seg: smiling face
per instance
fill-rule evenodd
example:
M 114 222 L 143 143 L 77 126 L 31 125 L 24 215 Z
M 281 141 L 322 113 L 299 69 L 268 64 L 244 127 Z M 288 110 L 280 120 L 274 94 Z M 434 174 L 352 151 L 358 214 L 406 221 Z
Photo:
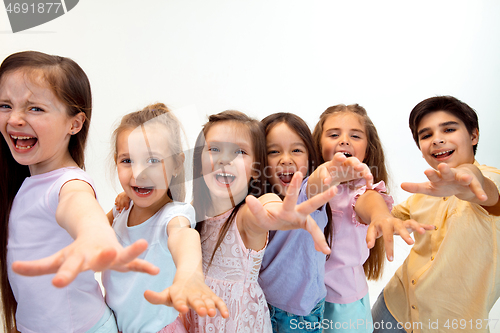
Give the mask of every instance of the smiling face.
M 0 84 L 0 130 L 9 147 L 14 159 L 20 164 L 29 166 L 32 175 L 44 173 L 66 166 L 76 165 L 69 154 L 68 145 L 72 132 L 79 131 L 82 126 L 73 126 L 85 117 L 79 116 L 69 117 L 66 106 L 60 101 L 40 78 L 40 82 L 34 82 L 21 70 L 3 75 Z
M 168 148 L 168 139 L 163 126 L 156 124 L 151 124 L 132 129 L 125 129 L 118 134 L 117 141 L 117 150 L 116 161 L 118 174 L 121 185 L 127 196 L 133 200 L 134 206 L 153 210 L 155 212 L 172 199 L 167 196 L 167 191 L 173 175 L 179 172 L 180 165 L 171 154 Z
M 282 122 L 274 126 L 268 133 L 266 137 L 267 157 L 269 171 L 265 174 L 270 176 L 269 180 L 273 188 L 273 192 L 282 196 L 286 196 L 286 191 L 295 172 L 300 171 L 303 175 L 307 175 L 308 169 L 308 151 L 303 141 L 294 130 L 291 129 L 286 123 Z
M 445 163 L 453 168 L 463 164 L 474 163 L 473 145 L 478 144 L 478 131 L 476 128 L 470 135 L 465 125 L 461 120 L 450 113 L 443 111 L 437 111 L 425 115 L 420 122 L 417 129 L 419 147 L 424 158 L 431 167 L 435 169 L 441 163 Z
M 248 192 L 248 186 L 252 173 L 252 165 L 254 161 L 254 153 L 248 130 L 244 125 L 230 121 L 224 121 L 215 124 L 211 127 L 206 134 L 205 139 L 206 143 L 201 156 L 203 179 L 210 193 L 213 205 L 223 207 L 219 209 L 215 208 L 215 214 L 221 213 L 226 210 L 229 204 L 235 205 L 244 200 Z
M 360 120 L 359 116 L 350 112 L 339 112 L 329 116 L 324 123 L 321 139 L 322 156 L 325 161 L 330 161 L 336 153 L 340 152 L 345 154 L 348 157 L 354 156 L 355 157 L 362 162 L 364 161 L 368 143 L 366 131 L 365 127 Z

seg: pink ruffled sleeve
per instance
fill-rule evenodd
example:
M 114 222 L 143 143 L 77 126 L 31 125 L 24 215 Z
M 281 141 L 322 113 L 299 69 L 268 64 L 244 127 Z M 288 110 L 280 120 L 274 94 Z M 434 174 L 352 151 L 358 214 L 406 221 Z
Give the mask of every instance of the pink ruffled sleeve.
M 383 198 L 388 208 L 391 212 L 393 205 L 394 201 L 391 196 L 383 192 L 387 191 L 384 181 L 381 181 L 375 184 L 374 183 L 372 190 L 378 191 Z M 352 222 L 357 226 L 361 224 L 361 222 L 357 221 L 356 217 L 355 206 L 358 198 L 365 193 L 367 189 L 365 185 L 355 190 L 353 195 L 351 199 L 350 205 L 352 208 Z

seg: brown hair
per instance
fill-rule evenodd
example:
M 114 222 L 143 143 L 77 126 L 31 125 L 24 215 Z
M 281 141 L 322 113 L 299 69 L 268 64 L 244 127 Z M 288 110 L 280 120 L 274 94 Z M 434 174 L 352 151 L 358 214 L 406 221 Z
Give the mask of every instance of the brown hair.
M 120 133 L 127 129 L 134 129 L 142 125 L 159 124 L 165 126 L 165 132 L 169 134 L 169 141 L 164 143 L 168 145 L 170 153 L 174 157 L 179 157 L 183 152 L 181 137 L 182 127 L 179 121 L 167 106 L 162 103 L 155 103 L 147 106 L 141 110 L 125 115 L 118 126 L 113 133 L 112 140 L 115 164 L 117 157 L 117 140 Z M 168 187 L 167 194 L 173 201 L 184 201 L 185 197 L 185 171 L 183 167 L 178 175 L 173 177 Z M 176 158 L 177 162 L 182 161 L 178 158 Z
M 12 54 L 5 59 L 0 66 L 0 83 L 4 75 L 17 71 L 22 71 L 32 83 L 36 83 L 42 86 L 46 85 L 67 108 L 67 115 L 71 117 L 83 112 L 86 118 L 81 130 L 76 134 L 71 136 L 68 147 L 71 156 L 80 168 L 84 168 L 84 153 L 91 115 L 92 103 L 90 84 L 86 75 L 79 65 L 71 59 L 58 56 L 54 56 L 34 51 L 26 51 Z M 25 178 L 30 176 L 29 166 L 19 165 L 14 159 L 5 140 L 1 140 L 0 153 L 0 180 L 2 184 L 0 192 L 0 222 L 1 226 L 0 237 L 1 284 L 4 324 L 6 331 L 10 331 L 15 325 L 15 313 L 17 305 L 8 280 L 6 259 L 7 253 L 8 229 L 9 218 L 13 200 Z
M 448 112 L 461 120 L 467 129 L 468 133 L 472 135 L 472 133 L 476 128 L 479 132 L 479 124 L 477 114 L 471 107 L 454 97 L 450 96 L 436 96 L 423 100 L 414 107 L 409 116 L 409 125 L 414 139 L 419 149 L 418 127 L 423 117 L 430 113 L 440 111 Z M 473 146 L 473 152 L 475 156 L 477 148 L 477 144 Z
M 217 114 L 209 116 L 208 122 L 204 126 L 197 139 L 195 146 L 193 160 L 193 192 L 193 205 L 195 209 L 197 221 L 202 222 L 205 220 L 207 211 L 211 207 L 212 203 L 209 190 L 203 178 L 202 161 L 202 153 L 205 146 L 205 139 L 210 129 L 216 124 L 223 123 L 235 123 L 244 125 L 248 130 L 253 149 L 254 161 L 252 167 L 254 171 L 258 171 L 255 178 L 253 176 L 248 185 L 248 195 L 252 195 L 257 197 L 265 193 L 265 179 L 264 172 L 266 164 L 265 133 L 262 124 L 258 121 L 249 117 L 240 111 L 228 110 Z M 244 202 L 244 200 L 238 203 L 235 203 L 235 207 L 221 228 L 217 242 L 211 257 L 210 264 L 212 261 L 216 252 L 223 240 L 234 220 L 238 211 Z M 196 228 L 201 234 L 202 223 L 198 223 Z
M 321 114 L 313 132 L 313 137 L 319 152 L 322 152 L 321 139 L 324 132 L 324 124 L 329 116 L 343 112 L 350 112 L 358 116 L 362 124 L 364 124 L 367 137 L 367 146 L 365 154 L 364 162 L 370 169 L 374 178 L 374 183 L 381 181 L 388 183 L 388 173 L 386 167 L 384 154 L 381 142 L 374 124 L 368 116 L 366 110 L 358 104 L 348 105 L 340 104 L 328 108 Z M 385 252 L 383 238 L 381 237 L 376 240 L 375 246 L 370 251 L 369 257 L 363 266 L 367 279 L 372 280 L 377 280 L 382 276 L 385 259 Z M 323 156 L 320 156 L 322 164 L 324 161 Z
M 308 171 L 304 178 L 308 177 L 320 164 L 320 158 L 310 130 L 305 121 L 297 115 L 290 113 L 281 112 L 272 114 L 266 117 L 261 121 L 264 126 L 266 134 L 266 137 L 275 126 L 279 124 L 284 123 L 301 138 L 308 152 Z M 324 230 L 324 234 L 328 244 L 331 248 L 333 235 L 332 232 L 332 215 L 329 203 L 326 203 L 326 210 L 328 221 Z M 274 191 L 274 186 L 273 188 L 268 181 L 267 192 Z

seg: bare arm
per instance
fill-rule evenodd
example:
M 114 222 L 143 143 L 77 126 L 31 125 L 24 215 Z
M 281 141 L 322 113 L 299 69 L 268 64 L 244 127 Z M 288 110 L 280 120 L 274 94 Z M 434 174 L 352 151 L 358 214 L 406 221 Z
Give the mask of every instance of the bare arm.
M 393 235 L 396 234 L 401 236 L 407 244 L 412 245 L 414 242 L 410 234 L 411 231 L 416 231 L 422 234 L 427 230 L 433 230 L 435 226 L 422 225 L 413 220 L 408 220 L 404 221 L 394 217 L 390 212 L 384 199 L 381 194 L 374 190 L 368 190 L 359 197 L 356 203 L 355 211 L 361 222 L 370 225 L 367 234 L 367 244 L 368 248 L 372 248 L 375 244 L 375 240 L 379 237 L 383 236 L 386 254 L 389 261 L 393 261 L 393 249 L 394 245 Z
M 158 293 L 149 290 L 145 292 L 145 298 L 150 302 L 154 304 L 164 304 L 173 307 L 181 313 L 187 313 L 189 307 L 193 308 L 200 316 L 208 316 L 215 317 L 217 308 L 225 319 L 230 315 L 224 302 L 217 296 L 212 291 L 205 283 L 204 275 L 202 269 L 202 253 L 199 233 L 194 229 L 190 228 L 189 220 L 184 217 L 180 216 L 171 220 L 168 225 L 168 246 L 176 267 L 176 272 L 172 286 Z
M 27 262 L 14 262 L 12 268 L 17 273 L 30 276 L 57 273 L 51 282 L 57 287 L 64 287 L 73 281 L 79 273 L 88 270 L 100 271 L 106 269 L 113 269 L 121 271 L 127 271 L 131 270 L 156 274 L 159 270 L 150 263 L 135 258 L 147 248 L 147 241 L 139 241 L 124 249 L 118 242 L 115 235 L 102 209 L 96 201 L 93 189 L 86 182 L 78 180 L 68 181 L 61 189 L 59 203 L 56 213 L 56 219 L 60 226 L 66 230 L 74 240 L 71 244 L 51 256 L 38 260 Z

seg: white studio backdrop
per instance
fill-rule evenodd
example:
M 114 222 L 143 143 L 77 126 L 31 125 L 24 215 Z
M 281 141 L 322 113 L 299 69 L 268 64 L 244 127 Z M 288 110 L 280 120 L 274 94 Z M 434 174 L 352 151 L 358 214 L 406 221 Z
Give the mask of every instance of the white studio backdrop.
M 300 116 L 313 128 L 321 112 L 331 105 L 358 103 L 366 108 L 377 128 L 383 143 L 391 177 L 390 190 L 397 204 L 410 195 L 399 188 L 402 181 L 425 181 L 423 171 L 428 167 L 412 139 L 408 124 L 409 111 L 421 100 L 438 95 L 452 95 L 469 104 L 478 112 L 480 123 L 480 139 L 476 158 L 480 163 L 500 167 L 498 136 L 500 93 L 500 2 L 495 0 L 460 1 L 456 0 L 440 1 L 251 1 L 174 1 L 84 0 L 68 13 L 41 26 L 13 34 L 5 11 L 0 7 L 0 60 L 17 51 L 35 50 L 72 58 L 85 70 L 92 84 L 94 108 L 86 157 L 87 170 L 95 181 L 100 202 L 106 212 L 111 209 L 116 195 L 120 191 L 118 181 L 113 185 L 110 169 L 111 133 L 118 120 L 127 113 L 138 110 L 153 102 L 162 102 L 173 108 L 183 124 L 192 145 L 208 115 L 229 109 L 239 110 L 259 119 L 276 112 L 292 112 Z M 409 246 L 399 240 L 396 244 L 395 262 L 387 265 L 383 279 L 369 285 L 372 303 L 409 252 Z M 489 313 L 491 319 L 500 319 L 500 304 Z M 500 332 L 500 322 L 497 328 L 491 332 Z

